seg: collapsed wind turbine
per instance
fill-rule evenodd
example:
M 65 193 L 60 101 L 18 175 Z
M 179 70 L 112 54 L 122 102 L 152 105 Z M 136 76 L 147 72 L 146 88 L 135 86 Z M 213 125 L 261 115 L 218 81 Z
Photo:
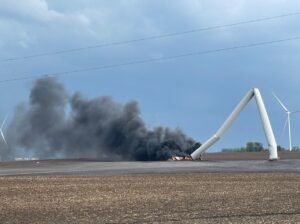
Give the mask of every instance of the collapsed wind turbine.
M 256 99 L 257 106 L 261 119 L 262 124 L 268 144 L 269 150 L 269 161 L 273 161 L 278 159 L 277 148 L 277 144 L 273 132 L 269 118 L 261 95 L 259 89 L 254 88 L 249 91 L 236 107 L 233 111 L 214 135 L 205 142 L 197 149 L 191 154 L 192 159 L 197 159 L 201 158 L 201 154 L 203 153 L 210 147 L 215 143 L 222 138 L 225 133 L 231 126 L 238 116 L 251 100 L 252 98 Z
M 291 132 L 291 114 L 300 112 L 300 111 L 296 110 L 297 111 L 289 111 L 287 108 L 282 102 L 276 95 L 274 92 L 272 93 L 275 98 L 279 103 L 283 109 L 286 113 L 287 114 L 287 118 L 284 126 L 284 130 L 286 126 L 286 122 L 288 125 L 288 131 L 289 147 L 289 151 L 292 151 L 292 147 Z

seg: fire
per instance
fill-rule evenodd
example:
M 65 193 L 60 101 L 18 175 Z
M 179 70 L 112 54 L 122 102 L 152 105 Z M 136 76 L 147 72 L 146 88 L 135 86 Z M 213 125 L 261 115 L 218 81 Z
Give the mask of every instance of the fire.
M 192 161 L 193 160 L 191 156 L 180 156 L 172 155 L 169 159 L 169 160 L 174 161 Z

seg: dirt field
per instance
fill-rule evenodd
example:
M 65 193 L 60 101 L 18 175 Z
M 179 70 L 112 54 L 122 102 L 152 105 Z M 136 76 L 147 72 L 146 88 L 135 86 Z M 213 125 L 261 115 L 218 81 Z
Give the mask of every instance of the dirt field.
M 300 223 L 300 173 L 225 173 L 195 173 L 193 174 L 149 174 L 81 177 L 77 176 L 46 176 L 24 177 L 0 177 L 0 223 L 78 223 Z
M 203 156 L 204 159 L 209 161 L 210 160 L 264 160 L 268 159 L 269 152 L 267 151 L 264 151 L 260 152 L 225 152 L 209 153 L 205 153 Z M 280 151 L 279 150 L 278 155 L 281 160 L 290 159 L 300 159 L 300 151 Z

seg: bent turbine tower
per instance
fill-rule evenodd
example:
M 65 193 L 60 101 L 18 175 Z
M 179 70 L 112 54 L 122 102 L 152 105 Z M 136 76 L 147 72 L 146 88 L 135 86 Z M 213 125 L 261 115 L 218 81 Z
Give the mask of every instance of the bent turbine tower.
M 269 160 L 273 161 L 278 159 L 277 145 L 272 128 L 270 122 L 264 103 L 259 90 L 260 89 L 254 88 L 249 91 L 236 107 L 219 129 L 215 134 L 196 150 L 190 156 L 195 160 L 200 158 L 201 154 L 205 152 L 206 150 L 220 139 L 231 126 L 241 112 L 251 100 L 254 96 L 255 97 L 261 120 L 265 134 L 268 143 L 269 153 Z

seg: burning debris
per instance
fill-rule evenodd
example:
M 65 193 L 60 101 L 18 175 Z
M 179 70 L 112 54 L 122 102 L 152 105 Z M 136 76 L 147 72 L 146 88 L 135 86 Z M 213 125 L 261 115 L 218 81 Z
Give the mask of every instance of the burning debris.
M 188 149 L 184 152 L 182 151 L 176 154 L 172 154 L 168 159 L 170 161 L 191 161 L 193 160 L 191 156 L 188 154 L 190 154 L 200 147 L 201 145 L 201 144 L 197 142 L 198 143 L 195 143 L 192 147 Z M 201 161 L 201 158 L 200 159 Z
M 174 155 L 170 157 L 169 160 L 174 161 L 192 161 L 193 160 L 191 156 L 176 156 Z
M 79 92 L 72 95 L 67 94 L 63 85 L 59 83 L 53 78 L 44 78 L 36 81 L 30 93 L 30 98 L 29 102 L 19 106 L 16 111 L 13 119 L 8 128 L 7 135 L 7 139 L 9 143 L 9 150 L 0 150 L 0 152 L 6 152 L 1 158 L 12 158 L 17 157 L 18 150 L 42 159 L 49 158 L 92 158 L 102 160 L 166 160 L 173 155 L 177 155 L 182 156 L 187 159 L 189 154 L 195 150 L 198 146 L 193 139 L 188 137 L 179 129 L 172 130 L 171 128 L 159 127 L 149 130 L 141 117 L 137 102 L 132 101 L 123 105 L 114 101 L 111 97 L 105 96 L 89 99 L 84 98 Z

